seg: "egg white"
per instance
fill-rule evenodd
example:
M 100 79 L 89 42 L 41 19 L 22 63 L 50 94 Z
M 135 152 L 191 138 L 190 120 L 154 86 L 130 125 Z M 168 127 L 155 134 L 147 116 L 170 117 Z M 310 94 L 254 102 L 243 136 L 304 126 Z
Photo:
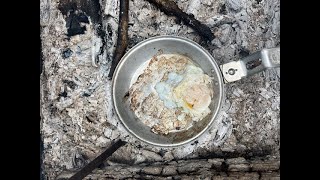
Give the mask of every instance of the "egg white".
M 166 81 L 162 82 L 158 82 L 155 87 L 156 91 L 158 94 L 159 98 L 163 101 L 165 106 L 170 109 L 177 108 L 181 107 L 185 113 L 191 115 L 192 119 L 197 121 L 202 118 L 203 114 L 210 112 L 209 106 L 211 102 L 211 95 L 212 93 L 208 85 L 210 82 L 210 77 L 203 72 L 202 69 L 192 64 L 187 65 L 186 69 L 183 74 L 178 74 L 174 72 L 170 72 Z M 183 121 L 185 116 L 181 116 L 177 119 L 180 121 Z
M 194 64 L 190 59 L 184 56 L 175 54 L 157 56 L 157 57 L 150 60 L 146 67 L 140 69 L 144 71 L 141 75 L 137 75 L 129 91 L 130 106 L 140 120 L 145 124 L 150 127 L 154 133 L 167 134 L 170 132 L 186 130 L 192 126 L 193 122 L 201 120 L 211 112 L 209 106 L 212 100 L 213 91 L 211 87 L 212 79 L 204 73 L 202 69 Z

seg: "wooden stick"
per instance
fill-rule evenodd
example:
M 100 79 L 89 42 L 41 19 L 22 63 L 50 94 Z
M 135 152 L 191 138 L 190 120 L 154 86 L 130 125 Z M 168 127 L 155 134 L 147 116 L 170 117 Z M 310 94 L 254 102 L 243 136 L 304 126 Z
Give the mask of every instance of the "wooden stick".
M 184 22 L 184 23 L 188 25 L 196 31 L 203 37 L 208 40 L 211 41 L 213 40 L 215 36 L 214 36 L 209 27 L 201 23 L 200 21 L 196 20 L 192 14 L 190 15 L 182 11 L 176 4 L 176 3 L 170 0 L 146 0 L 149 2 L 153 4 L 166 14 L 171 16 L 173 15 Z
M 115 70 L 116 67 L 119 62 L 124 54 L 128 44 L 128 24 L 129 18 L 128 14 L 129 8 L 129 0 L 120 0 L 120 8 L 119 19 L 118 36 L 116 48 L 113 61 L 108 75 L 109 79 L 111 79 Z
M 93 170 L 103 163 L 104 160 L 110 156 L 119 148 L 126 144 L 126 142 L 121 140 L 119 140 L 112 145 L 101 154 L 89 163 L 79 171 L 72 176 L 69 180 L 78 180 L 82 179 L 92 172 Z

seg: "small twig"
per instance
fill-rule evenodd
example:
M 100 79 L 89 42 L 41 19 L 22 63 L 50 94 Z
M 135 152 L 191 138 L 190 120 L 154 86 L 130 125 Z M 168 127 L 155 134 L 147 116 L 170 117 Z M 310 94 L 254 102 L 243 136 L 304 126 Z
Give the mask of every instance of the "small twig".
M 92 172 L 93 170 L 103 163 L 104 160 L 110 156 L 119 148 L 126 144 L 126 142 L 119 140 L 118 141 L 114 143 L 114 144 L 93 160 L 79 171 L 72 176 L 69 180 L 78 180 L 82 179 Z
M 129 0 L 120 0 L 120 7 L 119 20 L 118 35 L 117 44 L 114 56 L 111 67 L 109 73 L 108 77 L 111 79 L 117 65 L 124 54 L 128 44 L 128 24 L 129 18 L 128 14 L 129 8 Z
M 201 23 L 200 21 L 196 20 L 192 14 L 190 15 L 182 11 L 176 4 L 176 3 L 170 0 L 146 0 L 149 2 L 153 4 L 166 14 L 171 16 L 173 15 L 180 19 L 186 24 L 193 28 L 196 31 L 203 37 L 208 40 L 211 41 L 213 40 L 215 36 L 212 33 L 209 27 Z

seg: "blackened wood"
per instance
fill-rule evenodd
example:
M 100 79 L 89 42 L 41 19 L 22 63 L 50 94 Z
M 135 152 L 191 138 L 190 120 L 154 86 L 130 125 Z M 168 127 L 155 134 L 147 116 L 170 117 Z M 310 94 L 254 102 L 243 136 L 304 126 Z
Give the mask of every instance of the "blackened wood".
M 201 22 L 194 18 L 195 17 L 191 14 L 188 14 L 184 12 L 178 7 L 176 3 L 170 0 L 146 0 L 149 2 L 153 4 L 166 14 L 172 16 L 172 15 L 177 17 L 178 19 L 183 21 L 186 24 L 192 28 L 199 33 L 199 35 L 203 37 L 207 40 L 212 41 L 214 38 L 214 36 L 209 27 L 201 23 Z
M 82 179 L 92 172 L 93 170 L 103 163 L 103 161 L 114 153 L 117 149 L 126 144 L 126 142 L 119 140 L 118 140 L 101 154 L 89 163 L 79 171 L 70 178 L 69 180 L 78 180 Z
M 124 54 L 128 44 L 128 24 L 129 18 L 128 14 L 129 8 L 129 0 L 120 0 L 120 8 L 119 19 L 118 36 L 116 48 L 113 61 L 112 62 L 108 77 L 111 79 L 115 70 L 116 67 L 119 62 Z

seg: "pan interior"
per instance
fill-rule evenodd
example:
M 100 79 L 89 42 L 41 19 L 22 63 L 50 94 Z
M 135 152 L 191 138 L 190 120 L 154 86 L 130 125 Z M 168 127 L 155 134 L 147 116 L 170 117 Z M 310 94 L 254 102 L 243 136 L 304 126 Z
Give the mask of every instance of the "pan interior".
M 193 140 L 203 133 L 212 123 L 220 107 L 223 94 L 223 88 L 222 79 L 219 68 L 210 54 L 204 50 L 201 46 L 190 40 L 178 37 L 166 36 L 161 36 L 159 37 L 151 38 L 138 44 L 125 54 L 121 61 L 118 65 L 113 78 L 113 101 L 115 109 L 120 120 L 129 132 L 139 139 L 150 144 L 160 146 L 175 146 L 184 144 Z M 148 61 L 157 54 L 180 54 L 188 57 L 196 64 L 207 74 L 213 78 L 213 87 L 214 95 L 211 103 L 209 106 L 211 113 L 203 119 L 193 124 L 193 126 L 187 130 L 170 133 L 167 135 L 159 135 L 151 132 L 150 128 L 141 122 L 130 109 L 128 100 L 128 90 L 137 77 L 142 71 Z

